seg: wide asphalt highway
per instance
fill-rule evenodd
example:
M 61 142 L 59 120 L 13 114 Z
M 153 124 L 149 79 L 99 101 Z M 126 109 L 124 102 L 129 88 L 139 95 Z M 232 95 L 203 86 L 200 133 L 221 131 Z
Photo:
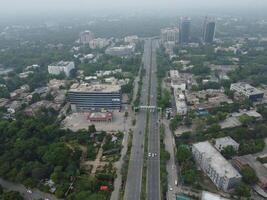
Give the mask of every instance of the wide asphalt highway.
M 148 161 L 147 176 L 147 199 L 150 200 L 159 200 L 160 198 L 160 146 L 159 142 L 158 119 L 158 113 L 156 109 L 155 111 L 150 113 L 149 129 L 148 142 L 148 150 L 149 154 L 151 154 L 148 158 L 147 163 Z M 157 88 L 158 84 L 157 81 L 157 77 L 156 70 L 157 72 L 156 57 L 156 52 L 158 45 L 158 41 L 153 39 L 152 43 L 151 60 L 151 74 L 150 105 L 153 106 L 157 106 Z
M 124 199 L 127 200 L 139 200 L 140 198 L 141 186 L 142 174 L 144 154 L 144 139 L 146 120 L 146 112 L 142 111 L 137 113 L 136 120 L 136 125 L 133 136 L 132 146 L 129 164 L 127 179 L 125 190 Z M 141 105 L 147 105 L 148 89 L 149 83 L 148 85 L 149 78 L 150 72 L 149 74 L 151 63 L 151 39 L 146 39 L 144 44 L 143 65 L 146 72 L 143 78 L 143 83 L 141 91 L 141 100 L 140 98 Z

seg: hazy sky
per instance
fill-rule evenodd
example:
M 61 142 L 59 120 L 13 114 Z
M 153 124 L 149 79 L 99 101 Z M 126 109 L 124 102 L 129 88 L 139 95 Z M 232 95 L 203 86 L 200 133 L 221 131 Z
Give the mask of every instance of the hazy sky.
M 26 13 L 51 12 L 63 12 L 80 11 L 109 10 L 109 11 L 114 10 L 130 9 L 128 10 L 139 9 L 150 10 L 161 9 L 165 11 L 177 9 L 205 9 L 236 8 L 238 9 L 243 8 L 252 8 L 267 9 L 267 0 L 0 0 L 0 10 L 1 14 L 9 14 Z

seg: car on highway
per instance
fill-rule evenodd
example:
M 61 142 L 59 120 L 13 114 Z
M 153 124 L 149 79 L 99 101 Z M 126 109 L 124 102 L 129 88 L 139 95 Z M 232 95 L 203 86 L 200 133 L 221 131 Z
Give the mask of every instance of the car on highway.
M 148 156 L 149 157 L 153 156 L 152 155 L 149 151 Z
M 173 191 L 173 188 L 171 187 L 168 189 L 171 191 Z

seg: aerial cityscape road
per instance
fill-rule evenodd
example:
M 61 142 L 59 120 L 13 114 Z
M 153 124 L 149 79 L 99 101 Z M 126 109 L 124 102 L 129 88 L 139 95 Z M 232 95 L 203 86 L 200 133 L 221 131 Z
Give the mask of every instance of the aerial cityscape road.
M 147 178 L 147 199 L 150 200 L 159 200 L 160 198 L 160 152 L 158 126 L 158 114 L 156 109 L 155 111 L 150 113 L 149 129 L 148 140 L 148 151 L 150 156 L 148 157 Z M 151 76 L 150 101 L 150 105 L 152 106 L 156 106 L 157 100 L 157 82 L 156 67 L 157 69 L 156 62 L 156 51 L 158 44 L 157 40 L 152 40 L 151 51 Z
M 136 114 L 136 127 L 134 131 L 132 144 L 132 148 L 131 152 L 128 172 L 124 198 L 126 200 L 140 200 L 141 185 L 142 173 L 144 153 L 144 139 L 146 119 L 146 112 L 140 112 Z M 141 91 L 141 96 L 140 101 L 141 105 L 147 105 L 147 93 L 148 89 L 149 73 L 151 58 L 150 59 L 151 53 L 151 40 L 145 40 L 144 49 L 143 60 L 144 68 L 146 72 L 143 78 L 143 83 Z

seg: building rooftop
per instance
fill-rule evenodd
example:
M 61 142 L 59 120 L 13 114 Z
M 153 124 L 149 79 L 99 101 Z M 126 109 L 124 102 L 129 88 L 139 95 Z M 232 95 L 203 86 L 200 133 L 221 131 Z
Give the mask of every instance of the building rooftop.
M 224 198 L 217 194 L 212 193 L 205 191 L 202 192 L 201 200 L 229 200 L 225 198 Z
M 249 84 L 242 82 L 237 82 L 239 83 L 235 83 L 231 84 L 231 89 L 232 87 L 239 88 L 239 90 L 246 94 L 247 95 L 254 95 L 258 94 L 263 93 L 262 91 L 254 87 Z
M 60 62 L 55 62 L 49 65 L 52 66 L 63 66 L 61 67 L 67 66 L 71 63 L 73 62 L 71 61 L 58 61 Z
M 70 91 L 75 92 L 116 92 L 120 91 L 121 87 L 119 85 L 105 84 L 87 84 L 89 83 L 77 84 L 78 83 L 71 85 Z
M 115 51 L 125 50 L 129 49 L 133 49 L 135 47 L 132 45 L 127 45 L 123 46 L 116 46 L 108 48 L 108 50 Z
M 229 136 L 226 137 L 218 138 L 215 140 L 216 144 L 224 146 L 233 145 L 238 145 L 238 143 Z
M 204 157 L 208 160 L 211 167 L 222 177 L 232 178 L 233 177 L 241 177 L 241 176 L 237 170 L 218 152 L 208 141 L 204 141 L 206 142 L 201 142 L 193 144 L 193 145 L 198 151 L 202 153 L 203 157 Z
M 251 110 L 247 111 L 242 111 L 238 113 L 232 113 L 232 116 L 236 117 L 240 117 L 241 115 L 245 114 L 251 117 L 258 118 L 258 119 L 263 117 L 262 116 L 262 115 L 255 110 Z
M 179 74 L 178 70 L 170 70 L 170 75 L 171 79 L 176 79 L 180 77 Z
M 225 147 L 230 146 L 237 147 L 235 146 L 239 147 L 239 145 L 236 141 L 231 138 L 232 137 L 226 136 L 228 137 L 224 137 L 216 139 L 215 140 L 215 148 L 219 151 L 220 151 Z
M 98 112 L 92 112 L 94 113 L 90 113 L 88 116 L 88 119 L 104 119 L 110 117 L 114 116 L 113 115 L 112 113 L 108 112 L 104 113 Z

